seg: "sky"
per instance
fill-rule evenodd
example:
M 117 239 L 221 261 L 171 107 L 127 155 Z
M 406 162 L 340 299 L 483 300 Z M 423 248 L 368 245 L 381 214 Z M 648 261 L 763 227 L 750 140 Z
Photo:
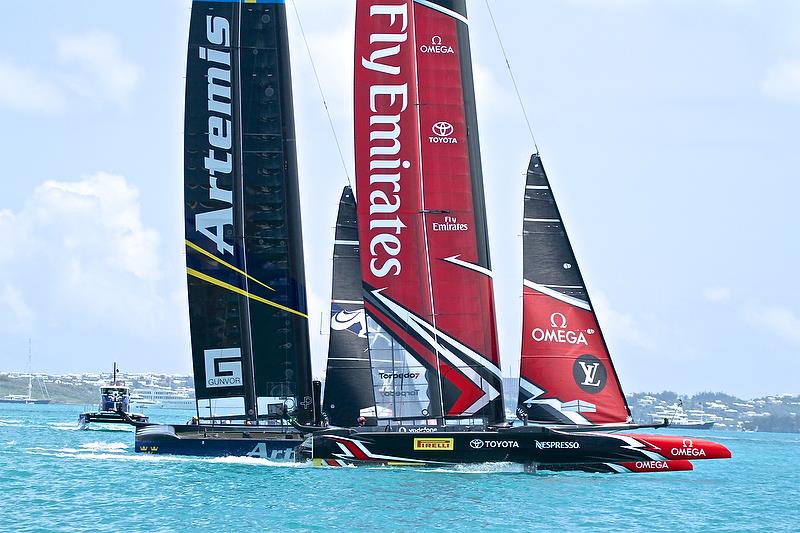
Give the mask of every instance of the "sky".
M 493 0 L 492 10 L 556 197 L 625 391 L 723 391 L 745 397 L 800 391 L 796 368 L 800 362 L 800 226 L 796 218 L 800 171 L 800 3 L 794 1 L 722 0 L 591 0 L 531 1 Z M 33 370 L 54 373 L 109 370 L 115 360 L 124 371 L 190 372 L 182 203 L 182 132 L 184 77 L 190 3 L 186 0 L 82 1 L 80 8 L 60 0 L 12 3 L 5 7 L 0 51 L 0 370 L 25 371 L 30 338 Z M 341 187 L 353 176 L 352 127 L 353 0 L 294 0 L 346 162 L 340 160 L 292 4 L 288 2 L 310 322 L 315 377 L 323 377 L 328 338 L 324 326 L 329 300 L 333 230 Z M 521 229 L 524 176 L 533 145 L 484 0 L 468 0 L 482 159 L 503 371 L 512 376 L 518 363 L 521 323 Z

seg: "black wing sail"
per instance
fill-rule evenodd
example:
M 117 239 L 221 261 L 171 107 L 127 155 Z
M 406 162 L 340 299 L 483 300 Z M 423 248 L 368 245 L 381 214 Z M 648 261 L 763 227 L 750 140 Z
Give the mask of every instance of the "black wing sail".
M 291 84 L 285 6 L 278 2 L 193 2 L 187 66 L 185 125 L 185 217 L 190 320 L 196 396 L 209 409 L 201 415 L 242 415 L 249 418 L 267 414 L 269 403 L 285 402 L 299 407 L 298 418 L 303 421 L 311 420 L 311 374 Z
M 367 324 L 362 293 L 360 259 L 355 199 L 351 189 L 348 185 L 343 190 L 339 205 L 335 234 L 333 264 L 333 274 L 329 348 L 323 409 L 332 425 L 341 426 L 354 426 L 361 415 L 369 419 L 376 416 L 367 331 Z

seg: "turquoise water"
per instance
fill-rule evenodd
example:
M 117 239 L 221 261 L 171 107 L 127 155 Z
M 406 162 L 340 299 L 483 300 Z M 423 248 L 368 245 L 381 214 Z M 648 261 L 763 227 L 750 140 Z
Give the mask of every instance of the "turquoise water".
M 734 452 L 733 461 L 696 461 L 694 472 L 678 473 L 611 475 L 573 473 L 525 475 L 517 465 L 500 464 L 429 470 L 401 468 L 356 468 L 328 469 L 241 458 L 197 458 L 140 455 L 133 452 L 133 432 L 125 430 L 75 430 L 80 407 L 59 405 L 23 406 L 0 404 L 0 531 L 106 531 L 115 532 L 325 530 L 405 531 L 410 530 L 645 531 L 800 531 L 800 435 L 753 433 L 695 432 L 723 442 Z M 192 412 L 150 411 L 152 420 L 183 423 Z

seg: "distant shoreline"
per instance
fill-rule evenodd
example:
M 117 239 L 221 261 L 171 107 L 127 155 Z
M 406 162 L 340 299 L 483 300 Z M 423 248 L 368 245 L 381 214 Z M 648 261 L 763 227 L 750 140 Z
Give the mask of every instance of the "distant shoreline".
M 646 423 L 663 419 L 663 413 L 669 413 L 671 408 L 679 402 L 689 415 L 700 420 L 705 417 L 715 422 L 714 429 L 736 431 L 754 431 L 796 433 L 800 432 L 800 395 L 779 394 L 746 400 L 724 393 L 701 393 L 683 396 L 669 390 L 657 393 L 631 393 L 626 395 L 634 421 Z M 54 375 L 34 372 L 33 398 L 49 397 L 55 403 L 74 405 L 89 405 L 97 403 L 99 399 L 98 388 L 112 379 L 110 373 L 94 373 Z M 159 387 L 171 389 L 184 388 L 193 388 L 193 376 L 184 374 L 128 373 L 121 377 L 132 390 Z M 0 397 L 16 394 L 27 394 L 29 374 L 14 372 L 0 372 Z M 504 378 L 507 405 L 512 405 L 515 400 L 516 379 Z

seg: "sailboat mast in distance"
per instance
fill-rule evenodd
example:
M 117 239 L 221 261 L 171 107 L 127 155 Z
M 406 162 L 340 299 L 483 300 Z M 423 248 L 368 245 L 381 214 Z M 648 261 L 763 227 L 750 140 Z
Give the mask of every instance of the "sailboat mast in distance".
M 539 155 L 534 153 L 529 163 L 525 191 L 523 229 L 523 326 L 518 413 L 532 421 L 561 424 L 586 424 L 623 423 L 629 420 L 630 413 L 571 246 Z
M 365 309 L 376 330 L 369 326 L 371 358 L 402 368 L 403 372 L 385 372 L 394 379 L 407 374 L 419 375 L 418 394 L 406 398 L 402 414 L 378 408 L 378 418 L 484 418 L 490 423 L 503 422 L 502 389 L 472 74 L 465 1 L 358 0 L 356 11 L 355 96 L 355 139 L 359 229 Z
M 298 419 L 303 422 L 312 420 L 311 374 L 291 82 L 285 7 L 282 1 L 193 1 L 187 62 L 185 125 L 185 225 L 191 336 L 196 395 L 202 416 L 232 415 L 252 420 L 267 414 L 267 404 L 281 401 L 298 408 Z

